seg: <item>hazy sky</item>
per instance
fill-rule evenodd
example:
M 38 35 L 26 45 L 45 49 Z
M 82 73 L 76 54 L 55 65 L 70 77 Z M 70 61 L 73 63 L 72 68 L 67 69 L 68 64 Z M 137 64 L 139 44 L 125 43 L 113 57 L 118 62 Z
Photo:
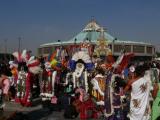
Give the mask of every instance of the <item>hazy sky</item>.
M 40 44 L 56 41 L 59 39 L 62 40 L 67 40 L 73 37 L 83 29 L 87 23 L 91 20 L 92 16 L 95 18 L 100 25 L 106 27 L 109 33 L 113 36 L 118 38 L 122 40 L 128 40 L 149 42 L 155 44 L 160 47 L 160 39 L 159 41 L 160 33 L 160 0 L 0 0 L 0 51 L 4 51 L 5 40 L 7 45 L 7 50 L 10 52 L 18 49 L 18 38 L 21 37 L 21 48 L 26 48 L 31 50 L 35 53 Z

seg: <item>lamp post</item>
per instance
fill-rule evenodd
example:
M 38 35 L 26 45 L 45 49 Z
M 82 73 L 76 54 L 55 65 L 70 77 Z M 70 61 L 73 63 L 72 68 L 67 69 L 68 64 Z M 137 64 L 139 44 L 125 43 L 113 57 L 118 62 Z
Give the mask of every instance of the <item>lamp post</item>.
M 76 52 L 77 50 L 77 38 L 75 38 L 74 41 L 74 45 L 72 51 L 73 53 L 72 54 Z
M 77 39 L 76 37 L 74 40 L 74 44 L 76 45 Z

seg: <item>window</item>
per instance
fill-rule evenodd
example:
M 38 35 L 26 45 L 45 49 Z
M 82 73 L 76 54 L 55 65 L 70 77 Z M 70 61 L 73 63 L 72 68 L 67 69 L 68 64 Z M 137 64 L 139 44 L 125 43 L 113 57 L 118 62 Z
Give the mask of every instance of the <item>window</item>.
M 45 47 L 44 50 L 44 54 L 48 54 L 52 52 L 52 47 Z
M 123 46 L 121 45 L 114 45 L 114 52 L 121 52 L 121 51 L 123 48 Z
M 144 53 L 145 51 L 145 47 L 143 46 L 134 45 L 133 48 L 133 52 L 138 53 Z
M 147 46 L 147 54 L 152 54 L 152 47 L 151 46 Z
M 41 55 L 42 55 L 42 48 L 38 48 L 38 54 Z
M 127 52 L 131 52 L 131 45 L 125 45 L 125 51 Z

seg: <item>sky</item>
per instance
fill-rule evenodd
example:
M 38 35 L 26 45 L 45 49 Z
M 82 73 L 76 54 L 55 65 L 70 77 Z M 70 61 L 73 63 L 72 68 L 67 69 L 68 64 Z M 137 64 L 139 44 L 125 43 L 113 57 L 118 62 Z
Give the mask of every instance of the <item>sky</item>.
M 148 42 L 160 47 L 160 42 L 159 38 L 160 30 L 160 0 L 0 0 L 0 52 L 5 52 L 3 51 L 12 52 L 18 50 L 19 42 L 20 37 L 20 49 L 27 49 L 33 51 L 34 54 L 36 54 L 37 48 L 42 44 L 52 42 L 59 40 L 65 41 L 70 39 L 80 32 L 91 19 L 93 18 L 102 26 L 106 28 L 108 33 L 117 38 L 121 40 L 137 41 Z

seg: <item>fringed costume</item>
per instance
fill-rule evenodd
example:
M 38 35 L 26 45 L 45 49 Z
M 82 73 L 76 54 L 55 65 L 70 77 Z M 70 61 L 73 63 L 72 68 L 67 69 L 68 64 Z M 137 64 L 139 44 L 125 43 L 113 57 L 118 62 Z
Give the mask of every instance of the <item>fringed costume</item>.
M 98 105 L 104 105 L 104 98 L 105 84 L 105 77 L 100 74 L 98 74 L 95 76 L 96 77 L 92 79 L 91 82 L 93 85 L 92 96 L 95 98 Z

